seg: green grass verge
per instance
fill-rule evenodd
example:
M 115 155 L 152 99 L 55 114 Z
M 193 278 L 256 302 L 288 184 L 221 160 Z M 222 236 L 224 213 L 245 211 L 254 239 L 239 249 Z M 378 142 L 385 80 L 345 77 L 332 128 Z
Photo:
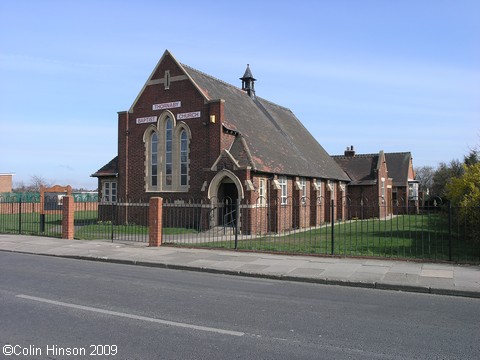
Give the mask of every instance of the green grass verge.
M 32 212 L 34 213 L 10 214 L 0 214 L 0 233 L 7 233 L 16 234 L 20 233 L 28 235 L 45 235 L 55 237 L 61 237 L 61 214 L 45 214 L 45 226 L 42 233 L 40 223 L 40 213 Z
M 397 216 L 390 220 L 371 219 L 362 221 L 354 221 L 335 224 L 333 250 L 333 255 L 378 257 L 391 258 L 411 258 L 441 260 L 449 260 L 449 243 L 448 220 L 440 215 L 436 214 L 426 216 L 418 215 L 409 215 Z M 332 229 L 329 225 L 324 227 L 305 231 L 295 231 L 288 234 L 253 237 L 239 240 L 237 248 L 242 250 L 312 254 L 332 255 Z M 478 250 L 469 253 L 469 246 L 460 234 L 452 233 L 452 258 L 459 260 L 478 261 L 479 257 Z M 227 241 L 216 241 L 195 244 L 194 246 L 232 249 L 234 245 L 233 240 Z

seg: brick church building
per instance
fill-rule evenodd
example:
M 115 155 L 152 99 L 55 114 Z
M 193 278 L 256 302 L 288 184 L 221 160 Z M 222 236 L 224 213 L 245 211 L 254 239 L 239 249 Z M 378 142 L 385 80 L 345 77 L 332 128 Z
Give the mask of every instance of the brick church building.
M 167 50 L 157 64 L 129 110 L 118 113 L 118 156 L 92 175 L 98 178 L 99 191 L 103 204 L 128 199 L 146 199 L 159 196 L 167 203 L 200 202 L 212 208 L 218 203 L 241 204 L 243 217 L 242 230 L 248 233 L 278 232 L 286 229 L 315 226 L 330 220 L 329 203 L 336 203 L 334 217 L 340 219 L 346 216 L 342 201 L 346 194 L 346 185 L 351 179 L 314 138 L 290 110 L 259 97 L 255 91 L 255 80 L 248 65 L 238 87 L 224 82 L 181 63 Z M 220 225 L 226 220 L 217 214 L 213 217 L 211 226 Z M 297 205 L 290 211 L 281 211 L 290 205 Z M 251 213 L 244 217 L 246 211 Z

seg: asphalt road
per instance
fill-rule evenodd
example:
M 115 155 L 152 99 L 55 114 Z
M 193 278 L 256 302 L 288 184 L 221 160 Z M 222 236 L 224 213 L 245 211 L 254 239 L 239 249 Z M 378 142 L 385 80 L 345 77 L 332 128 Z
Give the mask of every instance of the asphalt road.
M 0 252 L 0 359 L 262 359 L 480 359 L 480 299 L 395 292 L 218 275 L 31 255 Z

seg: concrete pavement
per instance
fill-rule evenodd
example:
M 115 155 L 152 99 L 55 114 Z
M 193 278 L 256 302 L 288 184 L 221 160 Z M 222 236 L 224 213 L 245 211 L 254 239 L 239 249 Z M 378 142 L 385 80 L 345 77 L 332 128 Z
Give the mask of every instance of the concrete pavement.
M 107 241 L 68 240 L 46 237 L 0 234 L 0 251 L 6 251 L 110 262 L 145 266 L 208 272 L 235 275 L 337 285 L 439 294 L 480 298 L 480 265 L 459 265 L 448 263 L 431 263 L 382 259 L 367 259 L 332 257 L 295 256 L 274 254 L 182 248 L 165 246 L 161 247 L 149 247 L 144 243 L 114 243 Z

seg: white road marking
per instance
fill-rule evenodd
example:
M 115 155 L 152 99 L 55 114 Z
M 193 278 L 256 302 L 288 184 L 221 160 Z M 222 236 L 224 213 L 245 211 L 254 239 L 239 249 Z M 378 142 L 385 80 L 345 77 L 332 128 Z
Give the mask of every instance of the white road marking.
M 15 297 L 60 306 L 104 314 L 120 317 L 156 323 L 184 328 L 217 333 L 227 335 L 236 336 L 240 337 L 245 335 L 245 332 L 240 332 L 228 330 L 209 327 L 195 325 L 178 322 L 147 317 L 131 314 L 107 310 L 103 309 L 80 305 L 62 302 L 28 295 L 19 294 Z

